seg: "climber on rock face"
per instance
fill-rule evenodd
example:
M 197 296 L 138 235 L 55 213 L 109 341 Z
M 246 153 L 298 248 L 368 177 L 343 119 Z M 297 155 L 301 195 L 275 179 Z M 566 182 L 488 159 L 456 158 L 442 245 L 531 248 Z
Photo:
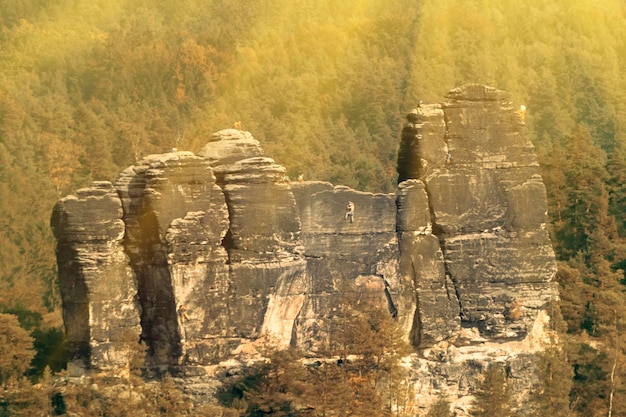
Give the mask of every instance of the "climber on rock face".
M 181 321 L 185 321 L 190 320 L 190 319 L 187 313 L 188 311 L 188 310 L 187 306 L 183 304 L 183 305 L 180 306 L 178 312 L 181 318 Z
M 351 224 L 354 220 L 354 211 L 355 207 L 353 202 L 351 201 L 347 202 L 346 211 L 344 218 L 345 220 L 349 219 Z

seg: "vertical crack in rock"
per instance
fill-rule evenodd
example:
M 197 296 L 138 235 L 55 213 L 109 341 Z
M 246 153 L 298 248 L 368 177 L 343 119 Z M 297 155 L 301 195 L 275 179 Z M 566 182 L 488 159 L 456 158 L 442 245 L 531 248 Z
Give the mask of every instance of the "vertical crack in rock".
M 421 345 L 422 337 L 422 331 L 421 322 L 422 324 L 420 301 L 420 295 L 418 291 L 414 291 L 415 307 L 415 311 L 412 323 L 410 335 L 410 340 L 413 345 L 418 347 Z M 416 289 L 419 284 L 415 281 L 419 275 L 417 271 L 413 262 L 411 262 L 411 268 L 414 279 L 413 285 Z
M 448 269 L 448 262 L 443 262 L 444 272 L 444 284 L 448 297 L 449 303 L 458 303 L 459 318 L 462 323 L 462 311 L 463 313 L 462 299 L 459 293 L 459 289 L 454 277 Z M 424 181 L 424 190 L 427 197 L 428 211 L 430 218 L 431 227 L 433 235 L 437 237 L 439 241 L 439 246 L 442 253 L 443 259 L 446 259 L 445 252 L 446 248 L 443 237 L 444 235 L 444 229 L 438 225 L 434 208 L 431 202 L 433 200 L 430 194 L 428 183 Z M 451 159 L 446 156 L 446 164 L 448 168 L 451 163 Z M 446 143 L 446 149 L 448 149 L 447 142 Z
M 125 247 L 130 260 L 130 265 L 134 272 L 138 283 L 138 298 L 142 308 L 141 321 L 142 331 L 141 338 L 147 344 L 150 356 L 160 363 L 169 363 L 170 355 L 180 353 L 180 345 L 177 343 L 174 349 L 169 349 L 174 342 L 171 332 L 179 333 L 175 323 L 175 308 L 173 301 L 166 256 L 162 251 L 160 237 L 158 221 L 155 215 L 145 202 L 146 182 L 145 172 L 148 168 L 149 161 L 142 161 L 145 165 L 139 165 L 128 169 L 122 172 L 116 183 L 124 208 L 124 219 L 126 226 Z
M 393 295 L 391 294 L 390 287 L 391 287 L 389 283 L 384 277 L 385 276 L 381 276 L 382 281 L 383 279 L 384 287 L 384 292 L 387 303 L 388 310 L 393 319 L 397 319 L 398 317 L 398 309 L 396 306 Z
M 228 252 L 229 252 L 234 249 L 234 245 L 232 233 L 230 229 L 229 227 L 229 229 L 225 235 L 221 242 L 221 246 Z M 228 207 L 228 203 L 227 201 L 227 205 Z
M 418 179 L 410 179 L 399 184 L 397 198 L 398 214 L 397 229 L 400 244 L 399 263 L 399 274 L 410 290 L 411 298 L 415 300 L 414 312 L 407 319 L 406 328 L 410 330 L 410 339 L 415 347 L 426 347 L 451 337 L 458 332 L 460 324 L 458 299 L 449 292 L 444 260 L 438 237 L 432 234 L 432 221 L 429 200 L 424 182 Z
M 462 297 L 460 296 L 458 283 L 456 281 L 454 276 L 448 268 L 448 263 L 444 262 L 446 289 L 450 295 L 450 285 L 454 293 L 454 297 L 450 299 L 458 302 L 459 318 L 463 324 L 463 312 Z M 438 225 L 435 210 L 431 201 L 433 201 L 429 191 L 428 183 L 425 183 L 425 187 L 428 198 L 429 210 L 433 224 L 433 230 L 440 240 L 440 246 L 445 260 L 446 258 L 446 248 L 443 237 L 445 232 L 443 228 Z M 449 143 L 449 121 L 445 111 L 443 113 L 443 122 L 444 126 L 443 141 L 445 145 L 445 164 L 447 169 L 451 168 L 454 162 L 453 153 L 455 151 Z
M 410 112 L 403 130 L 398 160 L 399 185 L 398 198 L 398 228 L 400 244 L 400 274 L 406 276 L 408 281 L 413 282 L 416 304 L 410 336 L 411 342 L 417 347 L 425 347 L 450 338 L 458 332 L 460 325 L 460 301 L 456 288 L 453 294 L 448 287 L 455 282 L 448 280 L 440 238 L 442 231 L 437 224 L 437 214 L 431 203 L 432 198 L 428 185 L 429 178 L 448 169 L 451 162 L 448 157 L 449 149 L 445 139 L 447 129 L 441 104 L 420 104 L 418 108 Z M 410 262 L 406 267 L 401 266 Z
M 167 255 L 162 240 L 164 236 L 155 209 L 145 197 L 151 193 L 155 201 L 158 197 L 156 190 L 149 190 L 146 172 L 153 161 L 147 159 L 121 173 L 116 183 L 124 208 L 124 219 L 126 227 L 125 247 L 130 259 L 130 264 L 138 281 L 138 297 L 142 307 L 141 321 L 142 329 L 141 339 L 147 344 L 150 355 L 155 363 L 170 363 L 177 360 L 181 353 L 180 334 L 176 318 L 176 309 L 170 275 L 167 265 Z

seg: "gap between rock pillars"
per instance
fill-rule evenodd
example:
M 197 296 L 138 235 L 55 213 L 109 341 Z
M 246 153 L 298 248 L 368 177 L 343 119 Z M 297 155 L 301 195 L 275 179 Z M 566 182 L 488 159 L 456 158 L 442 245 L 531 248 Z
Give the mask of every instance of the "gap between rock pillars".
M 215 183 L 220 189 L 224 197 L 226 204 L 228 212 L 228 218 L 229 220 L 228 229 L 221 242 L 221 246 L 225 249 L 228 255 L 228 264 L 230 264 L 231 260 L 230 256 L 232 251 L 235 247 L 231 225 L 231 220 L 233 217 L 233 213 L 232 202 L 228 192 L 226 192 L 225 187 L 226 183 L 225 183 L 223 174 L 220 171 L 216 172 L 214 171 L 216 179 Z
M 144 194 L 146 190 L 147 182 L 143 172 L 139 172 L 128 181 L 128 197 L 118 190 L 121 200 L 126 202 L 123 206 L 123 217 L 126 224 L 126 234 L 124 238 L 124 249 L 129 258 L 129 264 L 136 278 L 137 286 L 137 297 L 140 307 L 141 340 L 147 344 L 148 356 L 153 365 L 160 365 L 176 363 L 182 355 L 181 332 L 178 324 L 176 306 L 171 274 L 168 267 L 167 251 L 161 238 L 157 216 L 152 207 L 144 205 Z

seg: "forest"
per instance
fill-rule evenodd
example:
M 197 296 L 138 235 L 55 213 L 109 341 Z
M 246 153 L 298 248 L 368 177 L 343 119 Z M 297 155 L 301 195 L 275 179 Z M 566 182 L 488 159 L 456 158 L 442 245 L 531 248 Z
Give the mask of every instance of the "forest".
M 485 84 L 509 92 L 514 103 L 526 105 L 526 133 L 535 145 L 548 194 L 550 231 L 557 257 L 564 351 L 549 359 L 556 362 L 545 377 L 552 383 L 543 394 L 568 393 L 544 412 L 556 416 L 626 416 L 626 345 L 621 336 L 626 327 L 626 2 L 622 0 L 342 0 L 27 0 L 0 2 L 0 342 L 0 384 L 43 384 L 64 367 L 65 356 L 60 297 L 58 291 L 54 240 L 49 224 L 53 204 L 60 198 L 96 180 L 113 181 L 118 173 L 145 155 L 172 149 L 199 151 L 212 133 L 240 121 L 276 162 L 287 167 L 289 176 L 328 181 L 366 191 L 393 192 L 396 182 L 395 164 L 403 118 L 419 101 L 439 102 L 450 89 L 468 82 Z M 9 412 L 8 400 L 0 394 L 0 414 Z

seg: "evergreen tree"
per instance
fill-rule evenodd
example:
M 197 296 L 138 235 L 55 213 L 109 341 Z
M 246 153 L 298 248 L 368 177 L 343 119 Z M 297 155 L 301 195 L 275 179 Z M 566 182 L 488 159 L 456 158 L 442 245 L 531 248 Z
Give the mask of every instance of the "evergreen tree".
M 33 349 L 33 340 L 26 330 L 21 328 L 16 316 L 9 314 L 4 314 L 0 313 L 0 383 L 5 388 L 11 381 L 15 381 L 22 377 L 29 368 L 35 353 Z
M 608 154 L 607 169 L 609 176 L 607 183 L 609 198 L 609 213 L 615 217 L 619 233 L 622 239 L 626 237 L 626 191 L 623 185 L 626 183 L 626 155 L 621 147 L 616 147 L 613 151 Z M 626 257 L 622 254 L 622 260 Z M 626 269 L 622 267 L 621 269 Z
M 261 364 L 253 370 L 252 374 L 245 378 L 239 386 L 248 405 L 247 416 L 255 416 L 272 415 L 286 417 L 296 415 L 296 400 L 301 393 L 302 374 L 303 370 L 301 363 L 297 360 L 298 354 L 291 350 L 273 352 L 267 362 Z
M 270 349 L 266 354 L 267 360 L 252 367 L 246 375 L 234 384 L 223 398 L 226 406 L 238 408 L 238 404 L 246 404 L 245 416 L 269 415 L 324 417 L 351 415 L 366 415 L 374 417 L 397 415 L 410 415 L 411 410 L 406 403 L 410 401 L 400 395 L 398 391 L 407 389 L 405 371 L 400 365 L 400 359 L 411 350 L 406 343 L 402 341 L 397 324 L 388 312 L 376 306 L 365 298 L 359 303 L 342 302 L 342 312 L 338 319 L 340 330 L 335 343 L 325 350 L 318 361 L 305 360 L 299 352 L 292 350 L 276 351 Z
M 155 401 L 156 409 L 159 415 L 170 417 L 189 416 L 193 415 L 193 405 L 187 396 L 184 395 L 176 385 L 174 378 L 167 374 L 160 382 L 157 388 Z
M 450 408 L 450 404 L 445 398 L 441 397 L 438 401 L 433 404 L 426 415 L 426 417 L 454 417 Z
M 547 416 L 560 417 L 571 417 L 575 416 L 575 412 L 570 409 L 569 395 L 572 387 L 572 379 L 573 373 L 565 351 L 558 348 L 552 348 L 539 355 L 537 374 L 537 393 L 535 397 L 530 399 L 535 401 L 537 405 L 534 415 L 537 417 Z
M 515 405 L 511 396 L 509 383 L 508 383 L 505 370 L 503 366 L 496 363 L 490 365 L 483 375 L 484 379 L 477 391 L 475 395 L 476 399 L 472 408 L 472 415 L 475 417 L 490 417 L 494 416 L 507 417 L 515 416 L 514 411 Z

